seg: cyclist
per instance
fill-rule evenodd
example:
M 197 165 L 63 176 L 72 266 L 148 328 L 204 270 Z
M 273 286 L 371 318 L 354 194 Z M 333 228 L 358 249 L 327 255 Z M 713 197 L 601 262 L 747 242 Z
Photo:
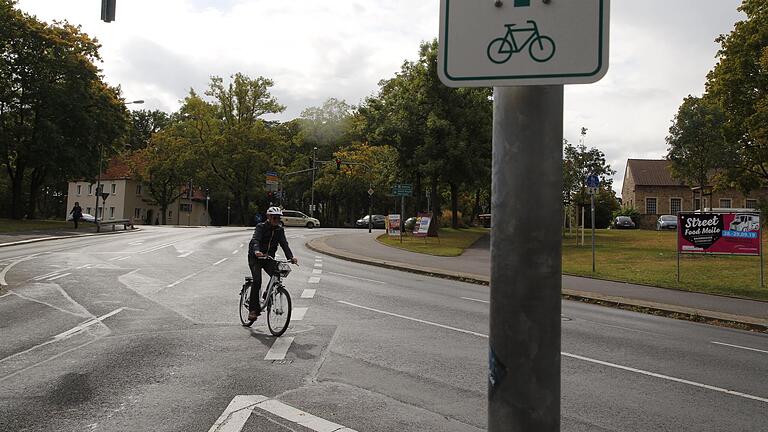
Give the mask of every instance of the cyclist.
M 256 225 L 252 238 L 249 244 L 248 261 L 252 274 L 253 282 L 249 307 L 249 320 L 255 321 L 260 314 L 258 299 L 261 293 L 261 273 L 262 269 L 270 276 L 276 272 L 276 261 L 269 259 L 258 259 L 268 256 L 274 258 L 279 244 L 288 260 L 297 265 L 297 258 L 293 254 L 288 244 L 284 230 L 280 223 L 282 211 L 279 207 L 270 207 L 266 214 L 266 221 Z

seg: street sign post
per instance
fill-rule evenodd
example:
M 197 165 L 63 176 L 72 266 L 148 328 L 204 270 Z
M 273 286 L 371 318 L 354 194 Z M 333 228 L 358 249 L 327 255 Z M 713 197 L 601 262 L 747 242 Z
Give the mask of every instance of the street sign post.
M 608 69 L 609 0 L 550 1 L 510 0 L 442 0 L 440 14 L 440 47 L 438 55 L 438 75 L 446 85 L 454 87 L 478 86 L 575 84 L 596 82 L 604 76 Z
M 600 181 L 598 175 L 589 175 L 586 180 L 587 192 L 590 196 L 591 206 L 591 218 L 592 250 L 592 268 L 593 274 L 596 270 L 595 261 L 595 205 L 594 196 L 598 193 L 599 189 Z
M 412 195 L 413 187 L 411 184 L 396 184 L 392 186 L 391 193 L 394 196 L 399 196 L 403 197 Z
M 560 431 L 561 307 L 562 268 L 560 260 L 562 245 L 559 233 L 562 192 L 563 84 L 589 83 L 597 81 L 608 71 L 609 0 L 562 1 L 558 0 L 441 0 L 438 60 L 438 75 L 443 83 L 451 87 L 494 86 L 492 181 L 492 212 L 494 219 L 504 221 L 492 225 L 491 244 L 490 324 L 488 363 L 488 431 L 533 430 L 540 432 Z M 532 177 L 539 180 L 536 189 L 530 187 Z

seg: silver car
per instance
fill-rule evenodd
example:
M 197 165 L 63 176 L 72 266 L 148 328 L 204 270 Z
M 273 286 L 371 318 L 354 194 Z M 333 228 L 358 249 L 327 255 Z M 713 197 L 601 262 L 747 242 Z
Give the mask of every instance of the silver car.
M 677 221 L 677 217 L 673 215 L 661 215 L 658 219 L 656 225 L 656 230 L 676 230 L 678 222 Z

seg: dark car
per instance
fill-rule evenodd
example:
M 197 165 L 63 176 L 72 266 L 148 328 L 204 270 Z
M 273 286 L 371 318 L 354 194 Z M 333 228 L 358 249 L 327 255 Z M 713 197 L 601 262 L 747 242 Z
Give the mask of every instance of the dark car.
M 621 229 L 633 229 L 637 226 L 635 224 L 629 216 L 619 216 L 615 218 L 615 219 L 613 224 L 614 228 Z
M 673 215 L 661 215 L 658 219 L 656 225 L 656 230 L 665 230 L 663 229 L 676 230 L 677 228 L 677 217 Z
M 374 214 L 372 217 L 372 228 L 379 228 L 383 229 L 385 226 L 385 216 L 383 215 Z M 368 228 L 369 215 L 366 215 L 359 219 L 355 222 L 355 226 L 359 228 Z

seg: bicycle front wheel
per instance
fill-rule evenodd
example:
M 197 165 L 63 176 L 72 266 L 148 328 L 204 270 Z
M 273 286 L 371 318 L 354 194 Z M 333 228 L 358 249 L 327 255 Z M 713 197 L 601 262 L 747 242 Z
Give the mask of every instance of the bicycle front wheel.
M 273 336 L 277 337 L 282 335 L 287 329 L 290 322 L 292 307 L 291 299 L 287 290 L 280 286 L 269 299 L 267 319 L 268 327 Z
M 250 327 L 253 323 L 253 321 L 248 319 L 249 313 L 249 307 L 252 284 L 251 283 L 247 283 L 242 286 L 239 301 L 239 314 L 240 320 L 243 326 Z

